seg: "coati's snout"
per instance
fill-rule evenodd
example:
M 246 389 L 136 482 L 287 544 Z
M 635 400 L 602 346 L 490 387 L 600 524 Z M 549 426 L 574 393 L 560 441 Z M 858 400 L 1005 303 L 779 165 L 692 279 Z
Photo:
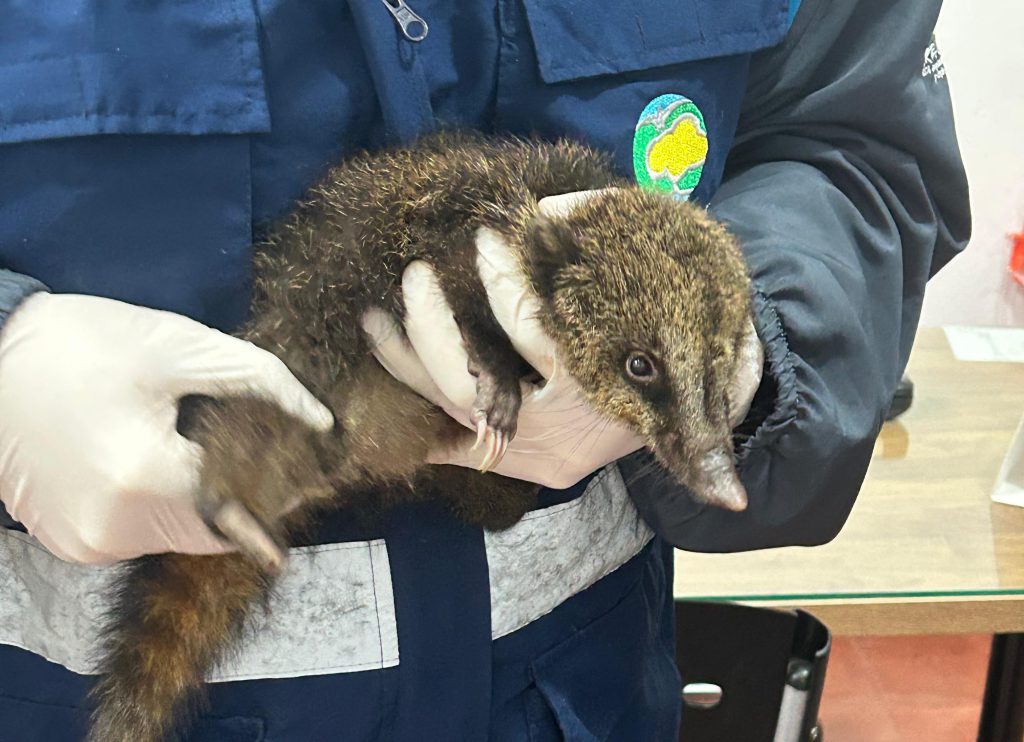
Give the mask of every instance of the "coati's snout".
M 700 450 L 683 442 L 682 437 L 674 432 L 659 437 L 652 441 L 651 448 L 659 461 L 679 482 L 687 486 L 694 494 L 697 500 L 728 510 L 738 512 L 746 509 L 748 502 L 747 494 L 735 468 L 731 440 L 727 436 L 717 445 L 705 450 Z
M 753 326 L 749 325 L 731 354 L 732 362 L 718 364 L 729 371 L 716 370 L 714 360 L 707 364 L 700 383 L 692 375 L 690 384 L 701 383 L 700 394 L 680 392 L 673 398 L 678 410 L 668 410 L 652 406 L 652 418 L 661 419 L 663 427 L 648 432 L 650 447 L 664 467 L 680 482 L 689 487 L 699 501 L 736 512 L 745 510 L 748 504 L 747 493 L 736 472 L 732 428 L 743 419 L 759 383 L 762 359 L 761 346 Z
M 751 324 L 749 280 L 739 247 L 727 231 L 701 208 L 633 188 L 607 189 L 558 217 L 539 217 L 526 233 L 524 264 L 542 303 L 541 322 L 563 351 L 565 364 L 596 409 L 635 428 L 663 465 L 701 501 L 735 511 L 746 509 L 747 495 L 734 466 L 731 428 L 746 409 L 760 374 L 760 346 Z

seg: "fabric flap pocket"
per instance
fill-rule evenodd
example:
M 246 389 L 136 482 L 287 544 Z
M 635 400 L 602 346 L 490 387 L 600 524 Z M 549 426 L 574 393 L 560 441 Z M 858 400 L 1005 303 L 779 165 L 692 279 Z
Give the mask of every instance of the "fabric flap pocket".
M 48 742 L 78 742 L 83 739 L 88 729 L 89 714 L 85 709 L 74 706 L 32 701 L 0 695 L 0 740 L 44 740 Z M 237 716 L 224 718 L 200 717 L 188 730 L 188 742 L 261 742 L 265 739 L 264 722 L 259 718 Z
M 788 26 L 788 0 L 633 0 L 629 3 L 618 0 L 524 0 L 542 78 L 549 84 L 578 78 L 635 71 L 702 59 L 749 52 L 776 44 L 784 35 Z
M 265 725 L 263 720 L 253 717 L 236 716 L 223 718 L 209 717 L 200 717 L 188 729 L 188 742 L 262 742 L 265 738 Z
M 88 4 L 73 14 L 62 4 L 21 3 L 6 8 L 0 30 L 0 144 L 96 134 L 220 134 L 269 131 L 269 121 L 259 49 L 257 15 L 250 0 L 210 3 L 205 0 L 183 0 L 171 3 L 139 3 L 132 0 Z
M 665 709 L 674 707 L 672 700 L 654 696 L 670 686 L 678 694 L 678 673 L 674 661 L 657 637 L 657 627 L 650 625 L 650 610 L 643 590 L 635 589 L 611 611 L 537 659 L 531 666 L 534 682 L 556 719 L 566 742 L 597 742 L 611 738 L 648 739 L 662 738 L 665 727 L 675 724 L 675 716 L 661 718 Z M 667 675 L 669 682 L 654 682 Z
M 85 710 L 70 706 L 24 700 L 0 695 L 0 724 L 2 728 L 0 739 L 21 740 L 45 740 L 49 742 L 76 742 L 84 738 L 88 728 L 88 714 Z

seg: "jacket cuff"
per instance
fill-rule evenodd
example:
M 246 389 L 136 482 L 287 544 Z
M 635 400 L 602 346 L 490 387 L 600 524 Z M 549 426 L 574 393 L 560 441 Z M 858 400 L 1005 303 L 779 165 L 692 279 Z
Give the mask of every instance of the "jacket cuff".
M 5 270 L 0 269 L 0 330 L 19 304 L 30 295 L 39 291 L 48 291 L 47 287 L 41 282 L 33 278 Z
M 764 364 L 761 381 L 746 417 L 734 430 L 734 441 L 737 460 L 741 468 L 743 461 L 752 450 L 770 446 L 796 418 L 798 405 L 797 379 L 790 348 L 783 325 L 772 303 L 765 293 L 755 288 L 752 297 L 752 310 L 755 329 L 764 349 Z
M 29 277 L 9 271 L 0 269 L 0 331 L 10 315 L 23 300 L 32 294 L 41 291 L 49 291 L 43 283 Z M 0 528 L 13 528 L 19 530 L 24 530 L 18 523 L 11 518 L 0 502 Z

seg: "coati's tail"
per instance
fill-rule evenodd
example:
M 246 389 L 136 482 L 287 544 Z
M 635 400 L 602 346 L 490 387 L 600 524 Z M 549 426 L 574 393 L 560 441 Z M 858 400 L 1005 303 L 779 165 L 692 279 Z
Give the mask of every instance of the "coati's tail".
M 278 566 L 251 554 L 234 554 L 202 556 L 168 554 L 143 557 L 128 564 L 115 585 L 99 670 L 103 674 L 93 692 L 97 705 L 88 742 L 162 742 L 170 732 L 185 723 L 195 711 L 207 673 L 231 650 L 254 612 L 265 606 Z M 202 444 L 204 450 L 198 506 L 202 513 L 215 515 L 225 508 L 245 513 L 249 524 L 264 530 L 266 543 L 284 548 L 286 532 L 300 524 L 312 504 L 333 498 L 334 489 L 325 470 L 324 438 L 271 403 L 250 397 L 233 397 L 205 404 L 191 411 L 189 422 L 180 426 L 185 434 Z
M 101 677 L 92 694 L 98 703 L 88 742 L 162 742 L 174 728 L 188 719 L 195 710 L 206 674 L 243 631 L 254 607 L 267 600 L 272 578 L 241 555 L 198 556 L 169 554 L 144 557 L 129 564 L 117 583 L 112 610 L 112 623 L 108 626 Z

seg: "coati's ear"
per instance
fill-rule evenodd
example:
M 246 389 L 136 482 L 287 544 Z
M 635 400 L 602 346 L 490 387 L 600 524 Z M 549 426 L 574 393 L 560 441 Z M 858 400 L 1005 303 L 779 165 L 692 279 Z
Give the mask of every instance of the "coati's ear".
M 537 217 L 527 229 L 525 240 L 528 266 L 530 277 L 535 287 L 544 298 L 549 298 L 553 295 L 559 272 L 571 266 L 580 264 L 583 259 L 582 250 L 571 228 L 563 219 L 546 217 Z

